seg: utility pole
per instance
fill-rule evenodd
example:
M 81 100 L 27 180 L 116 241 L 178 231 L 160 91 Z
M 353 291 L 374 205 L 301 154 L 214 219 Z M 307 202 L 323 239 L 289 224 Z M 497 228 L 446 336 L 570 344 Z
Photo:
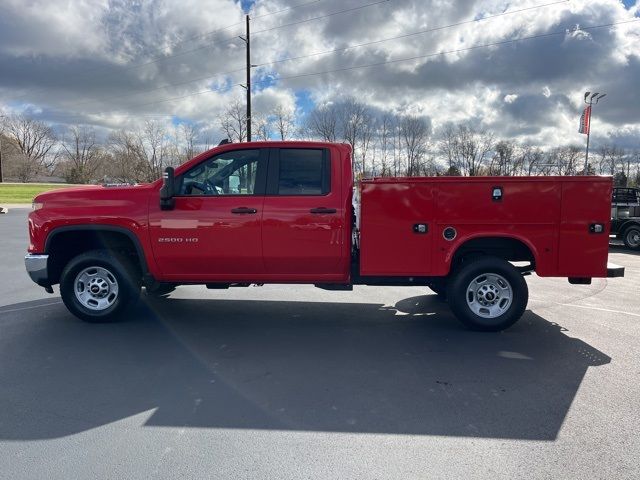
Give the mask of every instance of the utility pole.
M 240 86 L 246 89 L 247 98 L 246 103 L 246 122 L 247 140 L 248 142 L 252 141 L 251 122 L 251 69 L 254 65 L 251 65 L 250 44 L 250 18 L 248 14 L 246 16 L 246 37 L 239 36 L 240 39 L 245 42 L 246 46 L 246 84 L 244 85 L 240 84 Z
M 585 160 L 584 175 L 588 175 L 588 162 L 589 148 L 591 124 L 592 109 L 593 105 L 597 104 L 606 94 L 606 93 L 599 94 L 598 92 L 591 94 L 591 92 L 585 92 L 584 99 L 585 104 L 588 105 L 583 113 L 580 130 L 580 133 L 586 133 L 587 137 Z
M 250 18 L 248 14 L 246 16 L 246 41 L 245 39 L 246 47 L 246 92 L 247 96 L 246 109 L 246 120 L 247 124 L 246 128 L 247 132 L 247 141 L 252 142 L 251 119 L 251 66 L 250 43 Z

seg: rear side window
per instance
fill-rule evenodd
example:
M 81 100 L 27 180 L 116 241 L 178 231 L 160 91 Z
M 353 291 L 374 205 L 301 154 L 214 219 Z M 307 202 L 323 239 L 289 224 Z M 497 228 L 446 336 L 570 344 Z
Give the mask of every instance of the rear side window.
M 277 191 L 278 195 L 324 195 L 330 191 L 330 172 L 328 155 L 323 149 L 280 149 L 278 182 Z

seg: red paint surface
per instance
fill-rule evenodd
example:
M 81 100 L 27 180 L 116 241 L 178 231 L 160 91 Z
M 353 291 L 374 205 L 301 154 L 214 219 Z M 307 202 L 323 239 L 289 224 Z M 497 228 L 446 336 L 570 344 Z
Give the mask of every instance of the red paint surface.
M 363 182 L 362 192 L 361 245 L 361 272 L 366 275 L 415 275 L 440 276 L 448 274 L 451 261 L 457 249 L 470 239 L 484 237 L 504 237 L 516 239 L 528 246 L 536 259 L 536 272 L 541 276 L 606 276 L 609 235 L 589 233 L 589 224 L 602 223 L 609 232 L 612 179 L 603 177 L 440 177 L 435 178 L 376 179 Z M 416 223 L 428 223 L 430 232 L 425 235 L 416 235 L 411 228 Z M 442 234 L 446 227 L 455 227 L 458 236 L 452 241 L 445 240 Z M 499 201 L 492 200 L 492 189 L 497 186 L 503 187 L 503 198 Z
M 240 148 L 329 148 L 331 155 L 331 193 L 321 196 L 222 196 L 176 198 L 175 210 L 163 211 L 159 208 L 160 180 L 148 185 L 109 188 L 99 187 L 73 188 L 44 193 L 35 198 L 46 207 L 29 215 L 30 253 L 44 252 L 46 238 L 55 228 L 73 225 L 106 225 L 127 228 L 139 240 L 151 274 L 158 280 L 193 282 L 237 281 L 287 283 L 349 282 L 351 256 L 351 211 L 352 181 L 349 149 L 346 145 L 312 142 L 255 142 L 250 144 L 228 144 L 204 153 L 176 169 L 176 175 L 215 154 Z M 467 240 L 484 236 L 516 238 L 527 245 L 535 255 L 537 273 L 542 276 L 606 276 L 608 236 L 589 234 L 588 225 L 601 222 L 609 230 L 611 179 L 599 177 L 440 177 L 380 179 L 362 181 L 361 252 L 361 274 L 366 275 L 399 276 L 438 276 L 448 274 L 454 252 Z M 459 233 L 454 241 L 446 241 L 441 233 L 447 226 L 454 226 Z M 493 202 L 491 194 L 493 186 L 503 186 L 503 201 Z M 257 214 L 245 215 L 231 214 L 231 208 L 254 208 Z M 336 214 L 311 214 L 310 210 L 319 207 L 336 209 Z M 415 223 L 427 223 L 428 234 L 413 233 Z

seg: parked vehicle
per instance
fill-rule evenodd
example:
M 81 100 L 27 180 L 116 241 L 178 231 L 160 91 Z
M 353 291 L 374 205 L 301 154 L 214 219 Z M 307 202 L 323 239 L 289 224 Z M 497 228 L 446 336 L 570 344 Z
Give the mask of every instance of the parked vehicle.
M 640 189 L 616 187 L 613 190 L 611 210 L 611 235 L 615 235 L 617 239 L 622 239 L 628 248 L 636 250 L 640 250 Z
M 143 286 L 148 295 L 163 295 L 182 284 L 203 284 L 212 289 L 268 283 L 307 283 L 326 290 L 350 290 L 356 285 L 428 286 L 446 299 L 455 315 L 470 328 L 495 331 L 509 327 L 522 316 L 529 297 L 524 276 L 534 272 L 543 277 L 567 277 L 572 284 L 588 284 L 593 277 L 622 277 L 625 269 L 607 264 L 612 180 L 604 177 L 475 177 L 375 178 L 359 183 L 360 213 L 354 212 L 351 151 L 348 145 L 316 142 L 259 142 L 221 145 L 175 169 L 167 168 L 163 179 L 146 185 L 72 188 L 37 195 L 29 220 L 30 243 L 25 261 L 31 278 L 49 291 L 59 282 L 62 299 L 70 311 L 87 322 L 115 320 L 136 300 Z

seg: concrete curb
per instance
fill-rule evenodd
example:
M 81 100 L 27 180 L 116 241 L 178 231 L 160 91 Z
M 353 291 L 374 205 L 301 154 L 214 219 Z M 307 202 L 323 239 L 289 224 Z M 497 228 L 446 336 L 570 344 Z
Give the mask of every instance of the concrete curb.
M 26 208 L 31 209 L 33 204 L 29 203 L 5 203 L 1 205 L 0 204 L 0 208 L 11 209 L 22 208 Z

